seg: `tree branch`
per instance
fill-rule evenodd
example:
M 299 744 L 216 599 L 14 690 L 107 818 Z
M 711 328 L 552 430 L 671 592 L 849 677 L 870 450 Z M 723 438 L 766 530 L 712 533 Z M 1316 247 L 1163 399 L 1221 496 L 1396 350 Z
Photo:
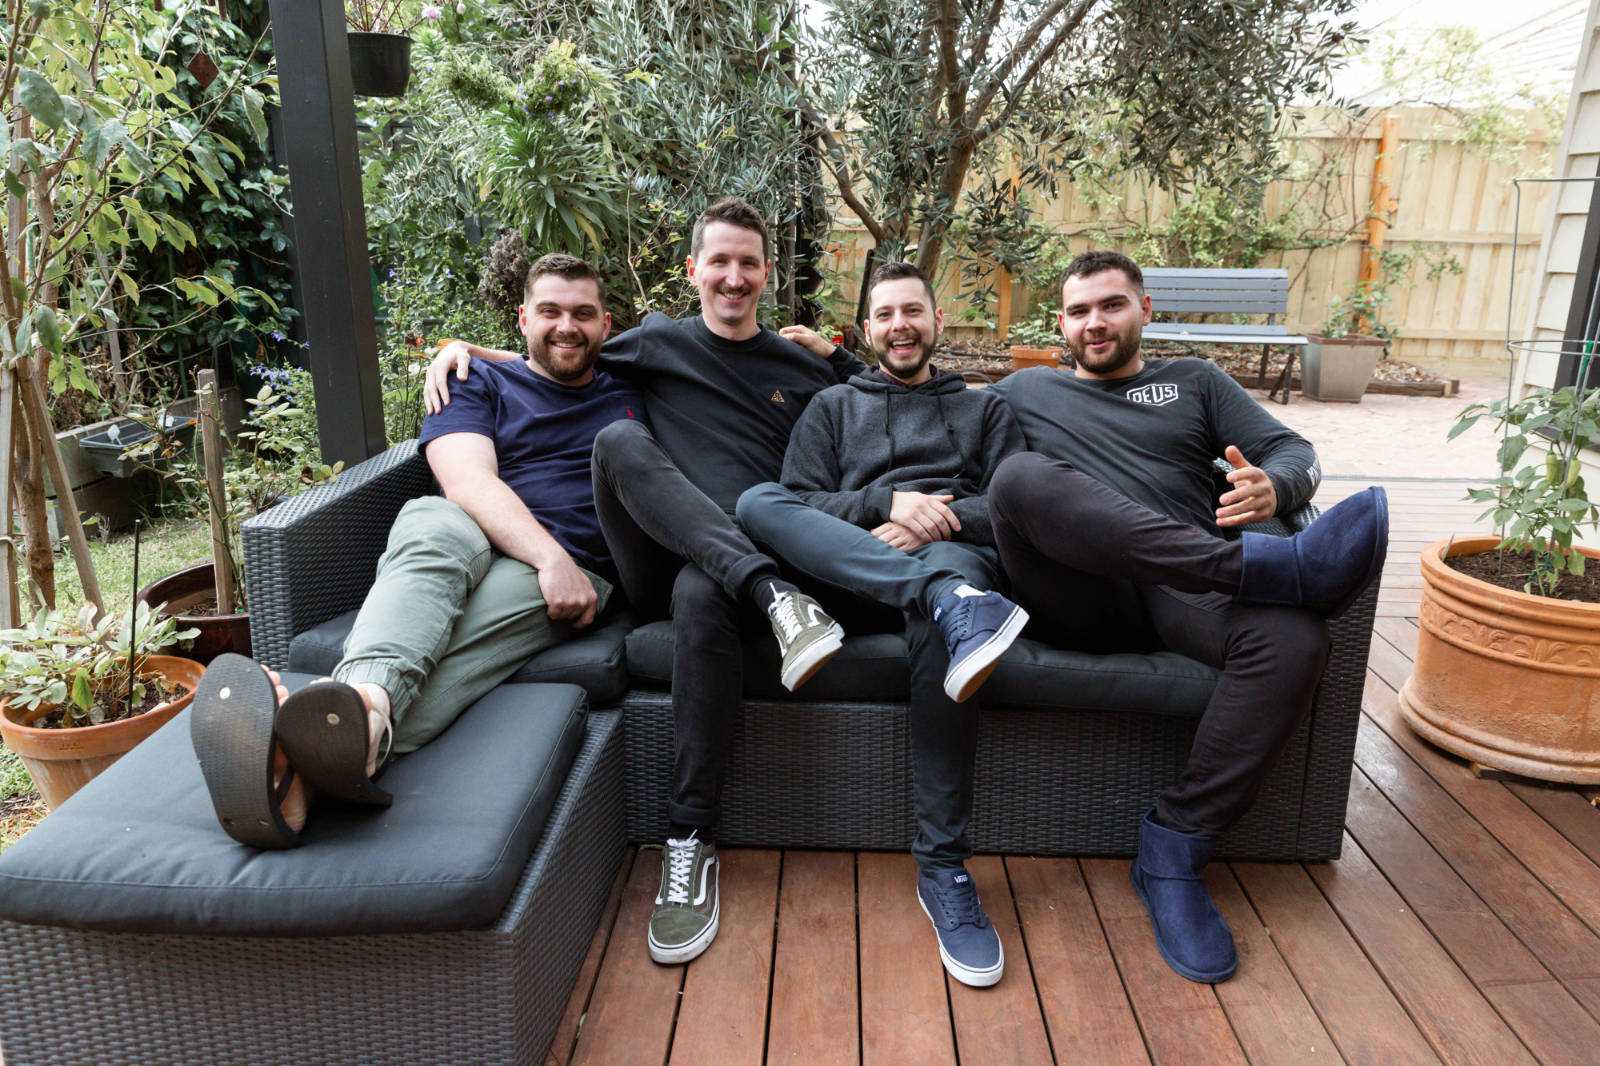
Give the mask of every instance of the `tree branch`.
M 963 118 L 963 129 L 975 130 L 1000 89 L 1010 77 L 1023 57 L 1032 51 L 1048 27 L 1069 5 L 1069 0 L 1055 0 L 1037 16 L 986 82 L 979 95 Z M 1054 40 L 1056 45 L 1081 24 L 1098 0 L 1079 0 Z M 1037 56 L 1029 67 L 1030 77 L 1035 76 L 1043 63 Z
M 991 6 L 986 13 L 977 38 L 971 52 L 972 61 L 974 70 L 980 69 L 985 61 L 992 36 L 1000 21 L 1004 11 L 1005 0 L 992 0 Z
M 823 141 L 829 151 L 824 152 L 816 146 L 815 139 L 806 144 L 828 168 L 834 179 L 841 197 L 878 243 L 886 240 L 885 228 L 855 193 L 843 147 L 825 121 L 807 104 L 801 104 L 807 118 L 818 129 L 817 138 Z
M 984 125 L 977 137 L 980 142 L 1000 130 L 1007 124 L 1026 93 L 1027 88 L 1047 63 L 1065 42 L 1068 37 L 1078 29 L 1079 22 L 1069 22 L 1043 47 L 1018 80 L 1017 85 L 999 116 Z
M 948 122 L 955 123 L 961 120 L 964 94 L 961 90 L 956 44 L 957 19 L 955 9 L 955 0 L 931 0 L 938 4 L 934 17 L 939 47 L 939 63 L 937 79 L 932 96 L 936 98 L 942 94 L 945 100 Z

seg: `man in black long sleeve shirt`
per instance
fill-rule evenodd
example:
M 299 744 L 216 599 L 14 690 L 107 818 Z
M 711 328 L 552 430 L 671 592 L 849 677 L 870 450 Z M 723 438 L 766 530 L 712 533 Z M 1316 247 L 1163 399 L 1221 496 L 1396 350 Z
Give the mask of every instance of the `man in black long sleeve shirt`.
M 996 542 L 1017 598 L 1031 612 L 1040 636 L 1079 650 L 1108 652 L 1164 646 L 1221 670 L 1182 776 L 1162 793 L 1142 825 L 1132 879 L 1151 916 L 1158 946 L 1173 969 L 1193 981 L 1216 982 L 1231 976 L 1238 964 L 1231 934 L 1198 878 L 1216 838 L 1245 814 L 1268 768 L 1308 709 L 1328 653 L 1325 618 L 1339 613 L 1380 572 L 1388 524 L 1382 490 L 1371 490 L 1335 507 L 1308 531 L 1288 539 L 1246 531 L 1239 540 L 1224 539 L 1223 531 L 1296 510 L 1314 494 L 1320 475 L 1312 446 L 1270 416 L 1218 367 L 1199 359 L 1144 361 L 1138 345 L 1151 311 L 1138 266 L 1117 253 L 1091 251 L 1069 264 L 1063 284 L 1062 332 L 1076 363 L 1072 374 L 1042 368 L 1015 373 L 995 388 L 1011 405 L 1030 449 L 1003 462 L 989 490 Z M 1216 499 L 1214 464 L 1224 458 L 1230 488 Z
M 696 223 L 687 269 L 700 294 L 701 314 L 678 321 L 657 313 L 606 343 L 599 362 L 642 394 L 650 426 L 635 420 L 631 430 L 597 434 L 593 454 L 594 505 L 630 606 L 644 618 L 672 617 L 674 634 L 673 689 L 675 762 L 660 890 L 649 926 L 649 952 L 658 963 L 688 962 L 706 949 L 718 931 L 719 903 L 715 842 L 729 726 L 743 696 L 742 634 L 750 628 L 754 606 L 766 614 L 783 655 L 781 681 L 792 690 L 805 682 L 839 648 L 843 632 L 813 599 L 784 578 L 775 561 L 756 547 L 732 518 L 738 497 L 747 487 L 778 478 L 791 430 L 813 396 L 867 368 L 842 348 L 811 350 L 758 325 L 758 301 L 771 267 L 762 217 L 744 202 L 730 197 L 710 206 Z M 445 390 L 449 368 L 464 365 L 467 353 L 494 360 L 512 355 L 467 345 L 447 348 L 429 371 L 430 403 Z

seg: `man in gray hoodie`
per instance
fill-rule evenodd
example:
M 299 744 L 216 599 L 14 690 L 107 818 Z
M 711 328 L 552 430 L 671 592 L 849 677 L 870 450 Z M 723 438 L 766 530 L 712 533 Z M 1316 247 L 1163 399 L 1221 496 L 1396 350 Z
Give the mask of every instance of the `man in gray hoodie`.
M 758 484 L 741 495 L 736 514 L 747 533 L 800 574 L 902 612 L 911 662 L 913 780 L 918 832 L 912 851 L 919 864 L 918 896 L 938 935 L 941 958 L 950 974 L 968 985 L 992 986 L 1003 974 L 1004 952 L 962 863 L 972 853 L 966 837 L 974 773 L 977 708 L 968 701 L 1027 622 L 1027 613 L 997 592 L 998 558 L 985 496 L 991 476 L 1004 458 L 1023 447 L 1023 438 L 1007 405 L 986 390 L 969 391 L 960 375 L 939 373 L 929 364 L 943 321 L 925 277 L 910 263 L 880 266 L 871 279 L 866 335 L 878 357 L 879 367 L 817 394 L 791 433 L 779 483 Z M 792 328 L 785 335 L 819 352 L 832 346 L 810 332 Z

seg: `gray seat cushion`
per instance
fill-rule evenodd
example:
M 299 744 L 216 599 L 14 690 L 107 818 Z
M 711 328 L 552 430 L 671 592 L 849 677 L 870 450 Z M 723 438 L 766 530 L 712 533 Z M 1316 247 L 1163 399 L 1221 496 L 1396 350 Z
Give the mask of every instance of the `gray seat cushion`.
M 505 683 L 573 683 L 586 691 L 591 706 L 604 706 L 619 700 L 629 685 L 625 654 L 625 639 L 632 623 L 625 615 L 615 615 L 600 626 L 530 657 Z M 321 676 L 328 675 L 342 658 L 344 646 L 358 612 L 350 610 L 301 633 L 291 640 L 287 666 L 289 670 Z
M 1110 709 L 1198 718 L 1209 699 L 1218 675 L 1214 669 L 1174 653 L 1096 655 L 1059 649 L 1025 637 L 1013 644 L 979 694 L 985 705 L 1043 709 Z M 797 693 L 788 693 L 779 680 L 776 644 L 764 634 L 744 642 L 745 691 L 748 696 L 826 701 L 898 702 L 908 700 L 910 671 L 905 641 L 898 632 L 847 637 L 841 650 Z M 627 637 L 627 660 L 631 675 L 643 685 L 668 688 L 672 670 L 673 638 L 671 621 L 659 621 L 635 629 Z
M 505 685 L 478 701 L 435 741 L 389 766 L 380 781 L 396 798 L 387 810 L 326 802 L 313 808 L 300 848 L 264 852 L 233 842 L 218 826 L 190 741 L 189 711 L 181 714 L 70 799 L 0 858 L 0 917 L 28 923 L 113 931 L 220 935 L 303 936 L 464 930 L 491 926 L 501 914 L 528 861 L 585 735 L 583 691 L 566 685 Z M 302 675 L 285 678 L 294 688 L 310 679 Z

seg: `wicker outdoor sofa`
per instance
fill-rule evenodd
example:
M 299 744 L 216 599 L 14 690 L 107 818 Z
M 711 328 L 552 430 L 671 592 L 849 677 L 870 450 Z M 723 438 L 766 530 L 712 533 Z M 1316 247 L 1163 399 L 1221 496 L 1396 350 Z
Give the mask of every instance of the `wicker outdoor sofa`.
M 73 1060 L 162 1061 L 371 1058 L 386 1061 L 528 1061 L 544 1053 L 627 841 L 660 841 L 671 771 L 670 622 L 638 626 L 623 618 L 535 657 L 485 701 L 530 707 L 583 702 L 563 682 L 583 689 L 589 709 L 583 743 L 536 849 L 500 918 L 480 929 L 359 936 L 256 937 L 114 932 L 1 905 L 0 942 L 0 1036 L 9 1064 Z M 1025 637 L 1015 645 L 984 688 L 972 842 L 987 853 L 1127 855 L 1135 848 L 1138 819 L 1160 789 L 1179 773 L 1216 672 L 1174 654 L 1092 656 L 1059 651 Z M 856 635 L 796 698 L 780 688 L 766 633 L 746 643 L 746 702 L 731 742 L 721 841 L 731 845 L 904 850 L 913 837 L 906 702 L 908 667 L 898 634 Z M 414 442 L 403 443 L 245 524 L 254 653 L 264 662 L 311 676 L 331 666 L 370 583 L 394 516 L 407 500 L 437 490 Z M 1331 628 L 1332 652 L 1311 714 L 1295 733 L 1250 815 L 1218 846 L 1223 858 L 1322 861 L 1338 855 L 1376 592 L 1374 586 Z M 279 1033 L 286 1021 L 310 1019 L 314 1040 L 289 1053 Z M 116 771 L 141 754 L 137 750 L 84 793 L 114 795 Z M 67 988 L 78 1005 L 57 1022 L 49 1017 Z M 381 997 L 382 1016 L 369 1017 L 354 1008 L 372 993 Z M 443 738 L 397 765 L 385 782 L 461 728 L 459 723 Z M 25 840 L 26 844 L 79 802 L 75 798 Z M 0 860 L 0 892 L 4 892 L 10 854 Z M 461 721 L 497 713 L 473 708 Z

